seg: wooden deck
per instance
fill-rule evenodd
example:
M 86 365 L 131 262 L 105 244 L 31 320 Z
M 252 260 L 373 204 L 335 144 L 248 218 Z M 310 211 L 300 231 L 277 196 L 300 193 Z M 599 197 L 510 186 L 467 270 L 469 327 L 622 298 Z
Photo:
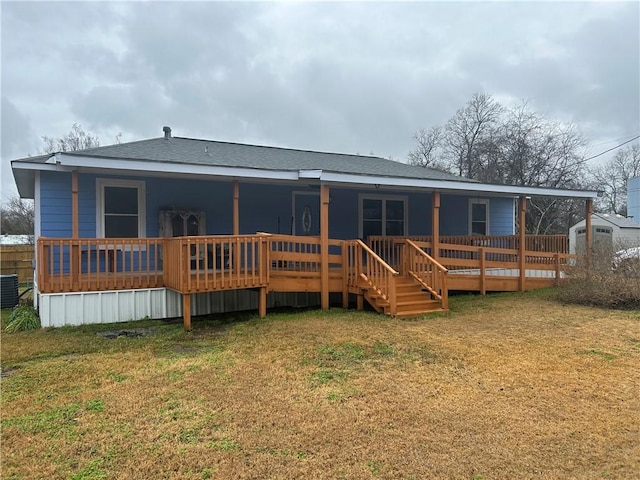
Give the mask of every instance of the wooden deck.
M 517 237 L 441 237 L 435 245 L 431 237 L 373 237 L 368 246 L 359 240 L 329 240 L 324 257 L 320 237 L 257 234 L 252 235 L 182 237 L 162 239 L 38 239 L 38 289 L 43 293 L 104 291 L 166 287 L 182 294 L 186 310 L 190 295 L 205 292 L 245 289 L 257 289 L 260 293 L 260 305 L 266 305 L 266 294 L 272 292 L 342 292 L 343 305 L 348 305 L 350 295 L 356 295 L 359 307 L 365 299 L 377 310 L 390 315 L 415 314 L 436 309 L 447 310 L 448 291 L 515 291 L 548 287 L 560 282 L 574 257 L 566 252 L 567 245 L 564 237 L 527 237 L 524 243 Z

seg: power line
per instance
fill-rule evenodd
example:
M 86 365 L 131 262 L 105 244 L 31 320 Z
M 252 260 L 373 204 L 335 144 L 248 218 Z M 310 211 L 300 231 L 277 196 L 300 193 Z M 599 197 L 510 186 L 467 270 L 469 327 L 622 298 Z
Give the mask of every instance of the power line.
M 640 138 L 640 134 L 618 145 L 604 151 L 600 153 L 585 159 L 585 161 L 588 161 L 592 159 L 596 158 L 620 147 L 637 139 Z

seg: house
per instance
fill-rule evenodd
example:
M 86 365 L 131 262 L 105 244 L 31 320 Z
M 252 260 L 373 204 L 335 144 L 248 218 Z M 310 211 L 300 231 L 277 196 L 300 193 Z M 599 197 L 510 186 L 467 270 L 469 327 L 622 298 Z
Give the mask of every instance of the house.
M 21 197 L 35 199 L 35 214 L 37 299 L 43 326 L 183 316 L 187 329 L 192 315 L 256 308 L 264 315 L 268 306 L 316 303 L 326 310 L 333 301 L 346 306 L 353 301 L 361 309 L 365 299 L 378 311 L 392 315 L 413 315 L 447 307 L 447 290 L 523 290 L 557 283 L 568 256 L 565 236 L 528 237 L 515 230 L 516 218 L 524 225 L 526 196 L 537 195 L 584 199 L 589 212 L 596 192 L 484 184 L 434 170 L 416 167 L 372 156 L 337 154 L 175 137 L 167 126 L 162 137 L 77 151 L 13 160 L 13 172 Z
M 594 245 L 611 250 L 619 250 L 630 247 L 640 246 L 640 177 L 633 177 L 627 181 L 627 217 L 613 213 L 592 213 L 591 218 L 591 233 Z M 570 253 L 580 253 L 585 251 L 586 221 L 582 220 L 569 229 L 569 237 Z

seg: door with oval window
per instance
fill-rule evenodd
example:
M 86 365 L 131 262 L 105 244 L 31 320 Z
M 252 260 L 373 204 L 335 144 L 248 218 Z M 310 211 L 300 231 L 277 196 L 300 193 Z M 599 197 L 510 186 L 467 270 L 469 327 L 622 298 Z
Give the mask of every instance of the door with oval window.
M 320 236 L 320 198 L 319 193 L 311 192 L 293 192 L 293 205 L 292 232 L 294 235 L 313 236 Z

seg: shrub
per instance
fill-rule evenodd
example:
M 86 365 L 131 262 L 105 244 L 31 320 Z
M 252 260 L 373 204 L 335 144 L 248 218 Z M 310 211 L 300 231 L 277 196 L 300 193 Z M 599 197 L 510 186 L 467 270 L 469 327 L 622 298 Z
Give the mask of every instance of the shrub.
M 616 261 L 616 253 L 620 249 L 609 246 L 608 248 L 601 247 L 593 251 L 591 269 L 587 269 L 583 261 L 577 265 L 562 287 L 558 291 L 559 299 L 564 302 L 598 306 L 610 308 L 627 309 L 640 309 L 640 262 L 633 260 L 621 262 Z
M 22 304 L 13 309 L 10 315 L 4 331 L 11 333 L 28 330 L 34 330 L 40 328 L 40 321 L 37 310 L 33 306 L 26 304 Z

